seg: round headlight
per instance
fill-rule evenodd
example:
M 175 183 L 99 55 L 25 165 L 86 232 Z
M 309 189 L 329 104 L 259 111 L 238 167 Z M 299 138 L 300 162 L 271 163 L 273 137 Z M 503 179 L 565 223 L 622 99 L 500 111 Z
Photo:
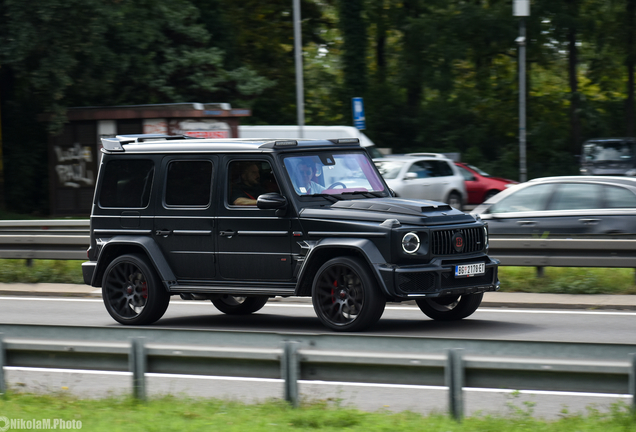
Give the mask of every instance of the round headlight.
M 420 240 L 416 233 L 411 232 L 406 234 L 405 234 L 402 240 L 402 247 L 405 252 L 411 254 L 416 253 L 420 246 Z
M 485 249 L 487 250 L 489 247 L 489 241 L 488 228 L 489 227 L 485 226 L 482 228 L 484 229 L 484 233 Z

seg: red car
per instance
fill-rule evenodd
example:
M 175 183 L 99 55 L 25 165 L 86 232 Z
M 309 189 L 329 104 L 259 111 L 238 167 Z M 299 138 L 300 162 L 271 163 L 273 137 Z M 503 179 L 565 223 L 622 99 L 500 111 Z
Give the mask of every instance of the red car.
M 507 185 L 517 184 L 517 181 L 502 178 L 494 177 L 474 166 L 460 162 L 455 162 L 464 178 L 468 197 L 467 204 L 480 204 L 508 187 Z

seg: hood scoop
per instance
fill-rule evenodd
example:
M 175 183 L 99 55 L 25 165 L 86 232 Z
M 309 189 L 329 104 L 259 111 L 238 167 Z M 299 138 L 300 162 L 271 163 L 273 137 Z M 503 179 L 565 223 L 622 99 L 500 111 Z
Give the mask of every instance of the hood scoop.
M 349 209 L 402 214 L 418 216 L 422 216 L 422 212 L 439 211 L 452 211 L 453 209 L 447 204 L 432 201 L 418 200 L 413 200 L 394 198 L 384 199 L 386 198 L 379 198 L 376 199 L 340 201 L 332 205 L 331 208 Z

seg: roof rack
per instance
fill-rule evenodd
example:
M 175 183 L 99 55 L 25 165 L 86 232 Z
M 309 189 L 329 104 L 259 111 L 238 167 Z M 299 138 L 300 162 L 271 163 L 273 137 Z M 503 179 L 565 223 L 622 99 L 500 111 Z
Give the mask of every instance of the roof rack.
M 193 139 L 193 137 L 182 135 L 149 134 L 139 134 L 135 135 L 118 135 L 114 137 L 105 138 L 101 138 L 103 147 L 108 151 L 124 151 L 123 146 L 124 144 L 141 143 L 146 141 L 169 140 L 178 140 Z

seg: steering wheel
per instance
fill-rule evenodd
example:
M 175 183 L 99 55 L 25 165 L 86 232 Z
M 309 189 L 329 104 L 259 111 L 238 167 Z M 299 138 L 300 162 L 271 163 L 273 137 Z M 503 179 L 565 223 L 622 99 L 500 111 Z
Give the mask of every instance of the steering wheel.
M 333 189 L 337 186 L 341 186 L 344 189 L 348 187 L 343 183 L 341 182 L 336 182 L 325 188 L 328 189 Z

